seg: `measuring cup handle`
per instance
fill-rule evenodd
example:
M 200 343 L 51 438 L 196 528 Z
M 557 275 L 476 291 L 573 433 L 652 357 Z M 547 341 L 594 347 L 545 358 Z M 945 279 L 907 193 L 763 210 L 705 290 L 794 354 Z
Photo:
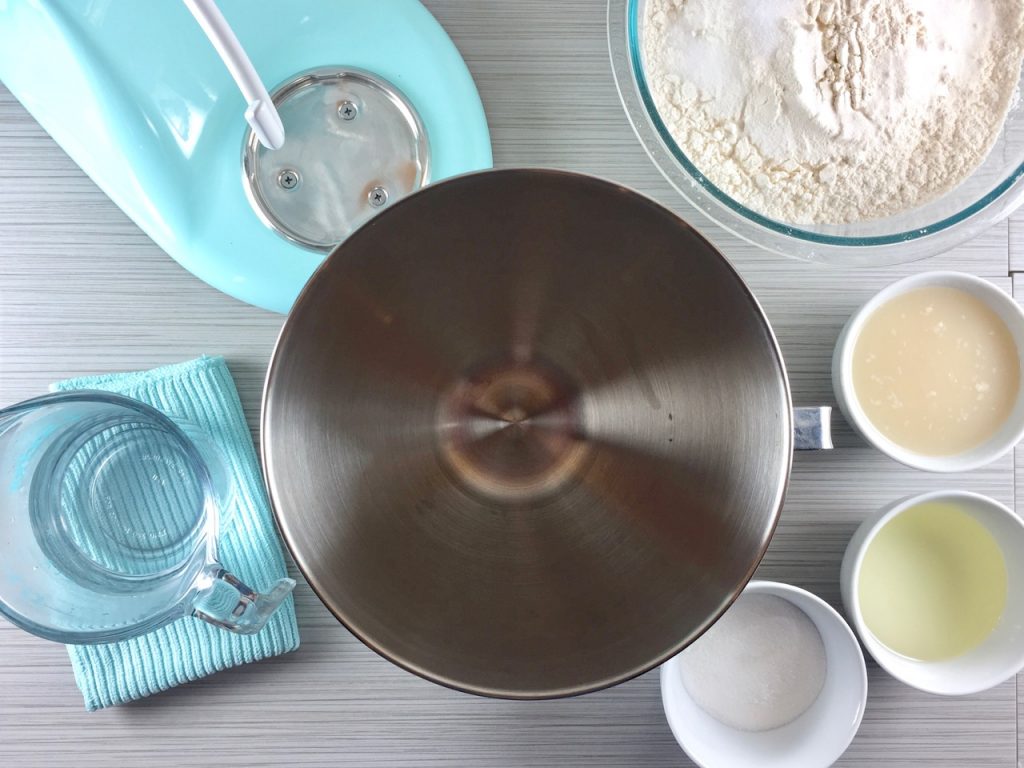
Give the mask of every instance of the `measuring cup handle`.
M 267 593 L 258 593 L 221 567 L 215 565 L 208 571 L 209 585 L 201 591 L 194 601 L 192 615 L 218 627 L 240 634 L 255 634 L 263 627 L 295 586 L 295 581 L 289 578 L 280 579 Z

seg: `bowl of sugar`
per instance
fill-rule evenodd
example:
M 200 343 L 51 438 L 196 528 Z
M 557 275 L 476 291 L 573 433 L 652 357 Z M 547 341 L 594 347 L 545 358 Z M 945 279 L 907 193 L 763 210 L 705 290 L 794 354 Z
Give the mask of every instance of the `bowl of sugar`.
M 677 742 L 695 763 L 705 768 L 825 768 L 833 764 L 849 746 L 861 723 L 867 696 L 866 666 L 857 638 L 841 616 L 819 597 L 799 588 L 778 582 L 751 581 L 736 602 L 704 635 L 661 667 L 661 690 L 666 717 Z
M 1012 510 L 985 496 L 963 491 L 938 491 L 901 500 L 867 517 L 850 540 L 841 567 L 842 596 L 846 610 L 867 651 L 893 677 L 915 688 L 939 695 L 965 695 L 985 690 L 1011 678 L 1024 667 L 1024 524 Z
M 883 453 L 909 466 L 932 472 L 968 471 L 986 464 L 1009 452 L 1024 435 L 1024 395 L 1020 386 L 1024 375 L 1024 312 L 1012 297 L 987 281 L 964 272 L 925 272 L 895 282 L 876 294 L 850 318 L 837 340 L 832 365 L 833 388 L 844 417 L 865 440 Z

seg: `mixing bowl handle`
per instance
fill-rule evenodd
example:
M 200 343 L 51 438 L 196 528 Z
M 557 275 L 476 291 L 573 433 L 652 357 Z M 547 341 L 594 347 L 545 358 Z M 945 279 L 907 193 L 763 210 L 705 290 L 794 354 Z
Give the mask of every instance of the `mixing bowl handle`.
M 821 450 L 833 448 L 831 433 L 831 417 L 832 409 L 829 405 L 818 407 L 800 407 L 794 408 L 793 422 L 794 426 L 794 450 Z

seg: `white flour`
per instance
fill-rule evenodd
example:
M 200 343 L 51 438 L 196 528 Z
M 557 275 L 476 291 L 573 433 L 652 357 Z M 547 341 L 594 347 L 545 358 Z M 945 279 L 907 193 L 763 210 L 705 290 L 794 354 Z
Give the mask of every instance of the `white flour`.
M 681 149 L 712 182 L 738 201 L 763 214 L 790 223 L 843 223 L 886 216 L 920 205 L 957 185 L 984 160 L 1000 131 L 1018 83 L 1024 51 L 1024 0 L 648 0 L 643 32 L 645 71 L 658 109 Z

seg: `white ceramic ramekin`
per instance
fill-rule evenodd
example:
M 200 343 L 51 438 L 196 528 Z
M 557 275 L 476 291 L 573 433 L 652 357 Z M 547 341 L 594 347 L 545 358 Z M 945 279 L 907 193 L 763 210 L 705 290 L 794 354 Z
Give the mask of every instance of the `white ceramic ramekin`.
M 953 272 L 926 272 L 897 281 L 874 296 L 850 318 L 840 335 L 833 354 L 832 377 L 835 396 L 846 419 L 866 441 L 890 457 L 911 467 L 934 472 L 954 472 L 971 470 L 995 460 L 1010 450 L 1024 435 L 1024 397 L 1019 392 L 1017 401 L 1008 419 L 990 439 L 978 446 L 960 454 L 938 456 L 926 455 L 911 451 L 891 441 L 871 423 L 857 399 L 852 377 L 853 355 L 857 340 L 868 317 L 883 304 L 903 293 L 926 286 L 943 286 L 961 289 L 984 301 L 1005 322 L 1015 341 L 1019 358 L 1024 364 L 1024 312 L 1012 297 L 985 280 L 968 274 Z
M 864 658 L 855 635 L 840 615 L 824 601 L 809 592 L 787 584 L 765 581 L 750 581 L 743 594 L 773 595 L 787 600 L 805 612 L 820 632 L 826 652 L 827 674 L 823 689 L 811 707 L 793 722 L 773 730 L 758 732 L 742 731 L 723 724 L 704 712 L 691 698 L 682 682 L 679 666 L 680 654 L 661 666 L 661 691 L 666 716 L 676 740 L 693 761 L 703 768 L 825 768 L 832 765 L 848 747 L 860 725 L 867 697 L 867 679 Z
M 883 669 L 904 683 L 927 692 L 944 695 L 965 695 L 988 689 L 1013 676 L 1024 667 L 1024 524 L 1012 510 L 985 496 L 963 491 L 938 491 L 907 498 L 879 510 L 864 521 L 849 542 L 842 562 L 840 582 L 846 612 L 866 649 Z M 927 662 L 911 659 L 894 652 L 877 640 L 866 625 L 860 608 L 857 589 L 864 556 L 874 537 L 883 526 L 906 509 L 925 502 L 947 502 L 955 505 L 976 519 L 991 532 L 1002 549 L 1007 570 L 1008 586 L 1006 606 L 1002 617 L 993 632 L 976 648 L 958 657 L 938 662 Z

